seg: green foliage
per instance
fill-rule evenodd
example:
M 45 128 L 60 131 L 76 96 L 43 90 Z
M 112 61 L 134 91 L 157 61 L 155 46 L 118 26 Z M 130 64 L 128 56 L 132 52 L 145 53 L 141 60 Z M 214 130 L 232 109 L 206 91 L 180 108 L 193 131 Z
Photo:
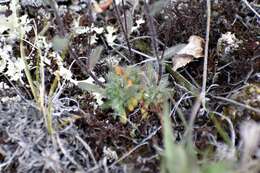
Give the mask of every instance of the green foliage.
M 226 163 L 222 162 L 219 162 L 215 163 L 206 163 L 202 165 L 202 173 L 233 173 L 236 171 L 232 170 L 232 168 Z
M 108 82 L 106 85 L 106 94 L 105 94 L 108 100 L 105 104 L 105 107 L 111 107 L 115 112 L 119 114 L 121 122 L 126 123 L 127 118 L 126 115 L 126 109 L 129 108 L 131 112 L 133 106 L 134 107 L 137 106 L 137 102 L 139 102 L 142 97 L 142 92 L 139 87 L 140 83 L 140 79 L 139 75 L 140 73 L 139 69 L 132 69 L 130 68 L 124 69 L 120 67 L 116 67 L 114 72 L 110 72 L 107 77 Z
M 166 65 L 166 69 L 170 74 L 178 83 L 179 84 L 187 89 L 187 91 L 189 91 L 195 96 L 197 96 L 199 93 L 199 89 L 191 83 L 184 77 L 178 72 L 177 71 L 173 71 L 171 67 L 168 65 Z
M 136 40 L 134 43 L 134 47 L 140 51 L 147 54 L 151 54 L 152 50 L 151 50 L 149 42 L 145 41 L 147 40 L 143 40 L 139 39 L 141 40 Z
M 105 93 L 104 89 L 94 84 L 89 83 L 82 81 L 80 81 L 80 83 L 79 81 L 77 85 L 79 85 L 77 86 L 84 90 L 88 90 L 87 91 L 92 93 L 95 92 L 99 93 L 103 95 L 104 95 L 104 91 Z
M 176 144 L 173 135 L 172 131 L 171 120 L 169 116 L 169 110 L 168 105 L 166 102 L 163 111 L 163 132 L 164 146 L 165 148 L 162 156 L 161 167 L 161 172 L 164 173 L 191 173 L 189 172 L 198 173 L 234 173 L 235 171 L 232 167 L 231 168 L 232 164 L 228 162 L 213 162 L 206 160 L 201 163 L 203 164 L 198 164 L 198 158 L 196 157 L 192 143 L 188 144 Z M 191 142 L 193 141 L 188 141 Z
M 125 68 L 117 66 L 113 70 L 108 73 L 107 78 L 107 82 L 104 89 L 101 89 L 92 85 L 82 83 L 78 83 L 81 88 L 91 92 L 97 92 L 104 96 L 106 99 L 105 103 L 103 104 L 103 108 L 112 108 L 119 117 L 122 123 L 127 123 L 127 114 L 134 111 L 139 105 L 142 114 L 142 118 L 145 119 L 148 115 L 148 111 L 153 111 L 157 113 L 161 111 L 163 102 L 169 98 L 170 94 L 170 90 L 167 88 L 168 84 L 167 78 L 163 77 L 159 85 L 156 84 L 157 79 L 157 75 L 152 66 L 148 64 L 143 71 L 140 67 L 127 67 Z
M 169 104 L 165 103 L 163 117 L 163 127 L 164 143 L 165 147 L 162 164 L 161 167 L 161 171 L 167 173 L 189 173 L 189 169 L 188 156 L 182 145 L 176 145 L 174 142 L 173 133 L 172 135 L 171 121 L 169 116 L 168 105 Z

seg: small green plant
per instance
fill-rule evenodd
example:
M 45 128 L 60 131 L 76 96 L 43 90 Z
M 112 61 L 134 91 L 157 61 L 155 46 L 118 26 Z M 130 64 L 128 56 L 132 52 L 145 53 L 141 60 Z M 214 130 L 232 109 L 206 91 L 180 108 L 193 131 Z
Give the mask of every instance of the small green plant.
M 108 108 L 111 107 L 120 117 L 120 119 L 122 123 L 126 123 L 127 121 L 127 110 L 129 111 L 133 111 L 140 101 L 142 99 L 143 93 L 140 89 L 139 84 L 140 86 L 140 79 L 139 75 L 140 73 L 139 69 L 133 69 L 129 68 L 125 69 L 121 67 L 117 66 L 114 71 L 110 72 L 107 77 L 107 81 L 108 81 L 105 87 L 105 96 L 107 100 L 104 105 L 104 108 Z
M 110 107 L 120 116 L 120 120 L 123 124 L 127 122 L 127 113 L 134 111 L 136 107 L 140 108 L 142 115 L 142 119 L 146 118 L 149 112 L 153 112 L 157 113 L 161 111 L 163 102 L 165 98 L 169 96 L 170 91 L 167 87 L 167 80 L 163 79 L 159 85 L 156 84 L 156 73 L 150 65 L 147 65 L 143 71 L 138 67 L 128 67 L 124 68 L 122 67 L 116 66 L 114 70 L 108 74 L 106 87 L 105 90 L 105 95 L 107 99 L 104 106 L 106 107 Z
M 45 77 L 44 70 L 45 72 L 44 62 L 47 58 L 48 53 L 49 49 L 46 50 L 47 53 L 42 53 L 42 49 L 46 48 L 44 43 L 45 43 L 43 35 L 49 26 L 44 27 L 42 31 L 38 33 L 36 27 L 30 24 L 30 21 L 27 17 L 27 15 L 20 16 L 19 10 L 21 9 L 20 4 L 18 0 L 11 0 L 9 6 L 12 14 L 7 17 L 4 17 L 0 22 L 0 36 L 8 42 L 3 42 L 3 47 L 9 50 L 0 54 L 0 73 L 4 73 L 14 81 L 23 81 L 23 71 L 25 72 L 25 76 L 29 85 L 32 95 L 39 109 L 43 115 L 45 120 L 46 126 L 49 134 L 53 134 L 52 121 L 52 107 L 51 100 L 47 104 L 45 101 L 46 92 L 45 89 Z M 25 52 L 24 42 L 28 43 L 34 47 L 37 51 L 37 58 L 36 71 L 34 76 L 31 71 L 32 67 L 30 66 L 34 65 L 30 55 Z M 14 44 L 17 39 L 20 43 L 19 47 L 20 49 L 20 57 L 15 57 L 12 48 Z M 33 31 L 35 36 L 34 40 L 34 44 L 27 41 L 27 34 L 31 31 Z M 57 78 L 56 78 L 51 88 L 49 95 L 49 101 L 57 85 Z
M 166 87 L 168 86 L 167 78 L 164 76 L 158 86 L 156 80 L 156 73 L 150 64 L 142 68 L 138 67 L 123 67 L 117 66 L 107 74 L 107 83 L 105 84 L 105 88 L 99 88 L 97 86 L 90 86 L 90 84 L 85 84 L 81 83 L 79 86 L 84 89 L 93 92 L 93 89 L 101 94 L 107 99 L 102 106 L 104 108 L 112 108 L 115 112 L 115 114 L 119 116 L 122 123 L 127 123 L 127 114 L 133 112 L 139 106 L 142 115 L 142 119 L 147 118 L 149 112 L 157 113 L 161 111 L 164 100 L 170 96 L 170 89 Z

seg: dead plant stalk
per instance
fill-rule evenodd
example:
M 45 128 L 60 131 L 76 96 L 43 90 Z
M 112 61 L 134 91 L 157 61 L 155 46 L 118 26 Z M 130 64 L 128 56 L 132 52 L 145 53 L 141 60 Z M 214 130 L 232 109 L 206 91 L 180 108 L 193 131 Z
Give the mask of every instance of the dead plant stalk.
M 200 108 L 201 104 L 202 104 L 204 109 L 206 109 L 206 101 L 205 97 L 206 93 L 207 75 L 208 58 L 209 40 L 210 27 L 211 15 L 211 1 L 209 0 L 207 0 L 207 20 L 206 37 L 204 57 L 203 74 L 203 80 L 201 92 L 198 97 L 192 109 L 192 111 L 190 117 L 189 127 L 190 131 L 191 132 L 193 124 L 195 120 L 196 115 L 198 112 Z
M 132 62 L 133 58 L 132 53 L 133 55 L 133 53 L 130 43 L 128 36 L 127 30 L 127 27 L 130 27 L 128 26 L 127 25 L 126 15 L 125 10 L 123 10 L 124 24 L 122 22 L 120 17 L 120 13 L 117 5 L 115 1 L 116 0 L 113 0 L 113 8 L 114 6 L 116 16 L 119 23 L 120 29 L 122 30 L 127 46 L 129 53 L 130 58 L 130 62 Z M 124 0 L 122 0 L 122 3 L 124 9 Z
M 151 36 L 151 39 L 153 51 L 157 60 L 158 66 L 158 74 L 157 85 L 159 85 L 161 79 L 162 73 L 162 59 L 164 52 L 164 50 L 160 59 L 159 55 L 158 50 L 157 38 L 156 31 L 152 17 L 151 18 L 149 7 L 146 1 L 144 1 L 144 11 L 147 18 L 150 32 Z

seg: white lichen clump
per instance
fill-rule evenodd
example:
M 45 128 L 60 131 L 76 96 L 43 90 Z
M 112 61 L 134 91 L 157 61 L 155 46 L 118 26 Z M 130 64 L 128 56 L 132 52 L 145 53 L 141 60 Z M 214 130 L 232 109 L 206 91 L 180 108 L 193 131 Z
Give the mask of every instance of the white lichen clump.
M 64 67 L 64 65 L 63 61 L 61 57 L 58 53 L 54 52 L 53 51 L 52 55 L 56 60 L 56 62 L 59 68 L 57 68 L 59 69 L 55 71 L 54 74 L 60 76 L 64 79 L 69 81 L 73 81 L 72 76 L 73 75 L 71 71 L 68 69 Z
M 3 41 L 4 40 L 5 40 L 2 36 L 0 44 L 0 73 L 2 73 L 10 77 L 10 80 L 15 81 L 19 80 L 23 75 L 23 73 L 22 72 L 25 66 L 22 60 L 19 58 L 14 57 L 13 54 L 12 46 Z
M 228 55 L 232 53 L 239 48 L 239 47 L 242 42 L 242 41 L 236 38 L 235 34 L 230 33 L 232 32 L 228 32 L 224 34 L 222 34 L 222 35 L 218 40 L 217 46 L 217 50 L 220 56 L 221 55 Z
M 108 45 L 112 46 L 113 45 L 115 40 L 117 39 L 117 35 L 115 33 L 117 32 L 117 28 L 114 28 L 116 27 L 110 25 L 105 28 L 101 27 L 96 27 L 93 23 L 90 27 L 88 26 L 80 26 L 79 23 L 80 17 L 76 20 L 74 20 L 73 25 L 73 30 L 76 35 L 86 34 L 90 34 L 90 45 L 97 43 L 97 35 L 105 34 L 104 35 L 105 37 L 108 44 Z
M 141 25 L 145 23 L 145 20 L 142 18 L 139 19 L 135 21 L 136 25 L 137 26 L 133 26 L 131 29 L 131 33 L 132 32 L 138 31 L 141 26 Z
M 10 89 L 8 88 L 10 88 L 8 84 L 4 82 L 0 82 L 0 90 Z
M 10 77 L 10 80 L 16 81 L 20 79 L 23 75 L 22 71 L 24 70 L 25 66 L 24 62 L 22 61 L 20 57 L 15 57 L 13 53 L 13 48 L 12 46 L 14 42 L 18 39 L 20 39 L 22 33 L 26 33 L 30 31 L 32 28 L 29 24 L 29 20 L 26 15 L 20 16 L 18 16 L 18 12 L 21 8 L 19 4 L 18 0 L 12 0 L 10 3 L 10 9 L 12 13 L 8 16 L 7 17 L 3 14 L 0 15 L 1 18 L 0 23 L 0 73 L 2 73 Z M 5 9 L 6 11 L 6 6 L 2 5 L 1 4 L 0 8 L 3 13 Z
M 107 33 L 105 35 L 106 40 L 108 44 L 108 45 L 112 46 L 113 45 L 115 40 L 117 39 L 117 35 L 114 34 L 117 32 L 117 28 L 116 28 L 112 26 L 107 26 L 106 29 Z

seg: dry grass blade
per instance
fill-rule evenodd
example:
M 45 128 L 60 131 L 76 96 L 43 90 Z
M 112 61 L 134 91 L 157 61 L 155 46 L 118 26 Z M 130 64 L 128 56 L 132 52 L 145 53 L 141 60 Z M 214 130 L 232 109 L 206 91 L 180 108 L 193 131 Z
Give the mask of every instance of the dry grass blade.
M 98 61 L 101 57 L 101 54 L 104 48 L 102 47 L 104 46 L 98 46 L 93 50 L 92 51 L 89 57 L 88 62 L 89 70 L 92 70 Z

